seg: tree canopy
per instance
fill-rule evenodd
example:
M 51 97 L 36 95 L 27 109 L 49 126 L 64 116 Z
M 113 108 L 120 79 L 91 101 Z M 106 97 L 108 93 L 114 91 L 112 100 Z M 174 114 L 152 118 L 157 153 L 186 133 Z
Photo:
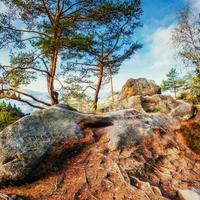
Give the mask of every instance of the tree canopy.
M 0 79 L 1 88 L 0 98 L 7 98 L 23 102 L 40 109 L 55 104 L 59 103 L 59 92 L 55 86 L 56 81 L 60 82 L 58 74 L 70 60 L 74 58 L 79 59 L 84 57 L 86 52 L 90 60 L 99 57 L 98 31 L 104 30 L 104 36 L 114 38 L 107 43 L 107 58 L 112 52 L 113 45 L 117 42 L 116 47 L 119 51 L 112 55 L 112 60 L 111 64 L 120 63 L 125 57 L 130 56 L 136 46 L 133 42 L 123 56 L 119 54 L 121 45 L 125 49 L 128 42 L 128 37 L 115 42 L 121 33 L 128 34 L 132 29 L 137 27 L 141 11 L 140 4 L 140 0 L 135 0 L 125 1 L 119 0 L 115 1 L 105 0 L 85 0 L 81 1 L 67 0 L 1 0 L 7 7 L 6 11 L 0 13 L 0 48 L 6 48 L 11 49 L 10 54 L 10 65 L 1 64 Z M 44 76 L 47 81 L 47 85 L 50 101 L 40 99 L 26 92 L 21 90 L 22 86 L 26 85 L 38 78 L 38 76 Z M 126 28 L 123 19 L 124 28 L 119 20 L 125 17 L 129 20 L 133 22 L 126 25 L 130 28 Z M 25 97 L 29 98 L 36 103 L 29 102 Z M 117 26 L 117 21 L 113 23 L 117 18 L 119 25 Z M 114 31 L 114 26 L 118 33 Z
M 177 51 L 179 56 L 183 62 L 187 67 L 194 67 L 196 71 L 196 73 L 200 74 L 200 22 L 200 16 L 192 11 L 191 7 L 188 5 L 179 12 L 177 16 L 177 25 L 176 25 L 173 33 L 173 37 L 172 37 L 174 45 Z
M 171 68 L 171 69 L 167 75 L 166 74 L 167 78 L 167 79 L 162 81 L 161 87 L 163 91 L 168 91 L 168 90 L 174 93 L 174 96 L 177 97 L 177 93 L 183 85 L 185 81 L 181 78 L 180 78 L 178 73 L 175 68 Z
M 15 121 L 24 116 L 24 115 L 19 107 L 18 109 L 17 107 L 14 103 L 14 105 L 11 105 L 11 103 L 6 104 L 4 100 L 3 102 L 0 102 L 0 131 L 10 124 L 14 123 Z
M 101 21 L 87 22 L 89 25 L 85 32 L 93 38 L 93 42 L 89 49 L 85 51 L 84 56 L 81 62 L 72 62 L 67 65 L 67 71 L 77 72 L 78 70 L 79 74 L 75 73 L 75 76 L 69 75 L 72 77 L 73 81 L 77 81 L 79 83 L 85 83 L 85 87 L 84 92 L 88 88 L 92 88 L 94 91 L 94 95 L 93 106 L 95 111 L 97 108 L 97 104 L 102 84 L 110 81 L 112 86 L 112 75 L 118 73 L 119 68 L 123 61 L 133 55 L 136 51 L 143 46 L 134 38 L 135 29 L 141 26 L 140 18 L 142 11 L 140 7 L 140 1 L 128 1 L 124 2 L 118 3 L 118 7 L 115 9 L 120 11 L 113 15 L 111 20 L 106 21 L 103 25 Z M 92 81 L 87 79 L 93 77 Z M 97 77 L 97 80 L 94 80 L 94 77 Z

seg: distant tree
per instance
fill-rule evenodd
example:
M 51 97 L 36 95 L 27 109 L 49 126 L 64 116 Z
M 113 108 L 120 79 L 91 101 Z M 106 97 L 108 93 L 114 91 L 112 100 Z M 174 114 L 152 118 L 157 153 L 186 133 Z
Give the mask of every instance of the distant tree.
M 48 106 L 59 103 L 59 92 L 55 87 L 55 82 L 58 81 L 57 73 L 60 66 L 65 64 L 66 60 L 71 58 L 75 55 L 81 56 L 81 51 L 89 51 L 90 47 L 93 43 L 93 38 L 86 32 L 82 30 L 87 30 L 86 26 L 98 21 L 100 26 L 110 21 L 114 15 L 120 14 L 120 9 L 118 5 L 127 1 L 93 0 L 67 0 L 69 1 L 61 0 L 18 0 L 14 1 L 10 0 L 0 0 L 1 3 L 4 3 L 8 10 L 4 13 L 0 13 L 0 48 L 12 48 L 10 65 L 0 65 L 0 98 L 6 98 L 11 99 L 25 103 L 35 108 L 42 109 Z M 42 76 L 46 79 L 50 102 L 42 100 L 26 92 L 21 90 L 21 86 L 26 85 L 38 78 L 38 76 Z
M 167 78 L 167 79 L 162 81 L 161 87 L 163 91 L 169 91 L 173 92 L 175 97 L 177 97 L 177 93 L 183 85 L 185 81 L 183 79 L 179 78 L 179 76 L 175 68 L 171 68 L 171 69 L 167 75 L 166 74 Z
M 5 108 L 6 109 L 7 109 L 7 105 L 5 101 L 2 101 L 1 105 L 1 109 Z
M 15 121 L 24 116 L 24 115 L 18 108 L 16 111 L 14 106 L 12 106 L 9 102 L 8 106 L 4 101 L 1 103 L 0 104 L 0 131 L 6 127 L 10 124 L 14 123 Z
M 185 82 L 183 86 L 180 91 L 179 98 L 187 101 L 194 104 L 200 104 L 200 76 L 199 76 L 195 74 L 189 73 L 184 77 L 185 81 Z
M 194 13 L 190 7 L 191 6 L 187 6 L 180 11 L 177 16 L 177 24 L 173 33 L 173 37 L 172 37 L 174 45 L 177 51 L 179 56 L 185 64 L 187 66 L 191 67 L 195 67 L 196 73 L 200 75 L 200 16 L 198 13 Z
M 71 62 L 68 67 L 73 71 L 79 72 L 80 74 L 77 78 L 73 78 L 73 80 L 77 80 L 78 83 L 84 83 L 86 86 L 85 91 L 87 87 L 94 90 L 93 109 L 96 110 L 99 98 L 99 94 L 103 84 L 110 82 L 111 84 L 112 92 L 113 94 L 113 87 L 112 76 L 118 72 L 119 68 L 123 61 L 129 58 L 139 49 L 142 47 L 135 39 L 134 35 L 135 29 L 141 26 L 140 21 L 140 17 L 142 12 L 141 8 L 141 4 L 140 0 L 132 0 L 130 1 L 121 1 L 116 9 L 120 11 L 120 12 L 114 15 L 111 21 L 108 21 L 102 25 L 102 23 L 98 22 L 92 23 L 88 22 L 89 26 L 86 32 L 93 37 L 93 42 L 90 48 L 85 51 L 86 59 L 82 62 Z M 92 80 L 88 81 L 88 78 L 92 78 Z M 97 77 L 97 80 L 95 81 L 94 77 Z

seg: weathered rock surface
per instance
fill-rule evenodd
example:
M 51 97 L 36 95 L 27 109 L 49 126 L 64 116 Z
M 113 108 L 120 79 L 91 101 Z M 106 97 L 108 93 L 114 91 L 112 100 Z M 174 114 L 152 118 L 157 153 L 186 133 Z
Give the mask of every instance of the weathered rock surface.
M 18 121 L 14 124 L 9 126 L 0 133 L 0 183 L 11 181 L 19 181 L 27 176 L 32 170 L 41 160 L 53 145 L 59 142 L 63 139 L 70 139 L 74 138 L 78 139 L 83 135 L 81 130 L 77 123 L 84 119 L 84 115 L 81 115 L 80 113 L 69 110 L 61 105 L 50 108 L 42 111 L 38 111 L 30 115 L 25 117 Z
M 0 189 L 0 193 L 10 196 L 14 195 L 33 200 L 54 200 L 59 199 L 64 200 L 79 199 L 84 200 L 88 199 L 111 200 L 115 199 L 146 200 L 160 200 L 175 199 L 180 200 L 180 190 L 191 190 L 200 188 L 200 157 L 188 148 L 180 130 L 181 123 L 179 119 L 179 112 L 175 118 L 170 114 L 156 113 L 152 114 L 131 109 L 109 113 L 103 116 L 88 115 L 66 109 L 61 104 L 50 108 L 46 110 L 37 112 L 24 118 L 0 133 L 0 175 L 2 181 L 9 180 L 22 180 L 25 176 L 37 174 L 37 179 L 30 183 L 16 187 L 9 187 Z M 199 127 L 188 123 L 187 133 Z M 5 163 L 5 158 L 15 155 L 15 159 L 8 159 Z M 186 121 L 183 126 L 187 126 Z M 196 121 L 192 123 L 200 123 Z M 42 173 L 38 176 L 38 172 Z
M 168 115 L 175 118 L 180 119 L 188 119 L 192 117 L 194 113 L 194 109 L 192 105 L 181 100 L 177 100 L 172 97 L 168 95 L 160 95 L 146 96 L 142 96 L 136 95 L 138 96 L 132 96 L 126 99 L 121 100 L 116 102 L 114 107 L 113 109 L 113 105 L 110 104 L 106 106 L 99 111 L 104 112 L 108 112 L 114 110 L 135 109 L 141 112 L 145 113 L 149 113 L 153 114 L 158 113 Z
M 200 200 L 200 194 L 195 191 L 186 189 L 182 190 L 180 190 L 178 191 L 179 199 L 182 200 Z
M 103 107 L 98 110 L 104 113 L 118 110 L 131 109 L 135 109 L 141 112 L 148 113 L 162 113 L 178 119 L 188 119 L 192 117 L 194 113 L 194 109 L 192 105 L 181 100 L 177 100 L 169 95 L 161 95 L 161 88 L 152 81 L 142 78 L 138 79 L 129 79 L 123 87 L 121 93 L 114 95 L 114 104 L 109 99 Z
M 120 95 L 120 100 L 130 98 L 128 97 L 139 95 L 148 95 L 161 94 L 161 88 L 157 85 L 156 85 L 154 81 L 151 81 L 144 78 L 140 78 L 138 79 L 131 79 L 127 80 L 127 81 L 123 87 L 121 92 Z
M 133 109 L 129 109 L 129 110 L 122 111 L 112 112 L 107 115 L 108 116 L 112 119 L 114 125 L 106 127 L 106 131 L 110 140 L 108 145 L 111 149 L 115 149 L 120 148 L 124 146 L 129 146 L 140 143 L 143 137 L 148 136 L 153 134 L 155 130 L 160 130 L 163 134 L 174 131 L 180 128 L 180 122 L 176 119 L 166 115 L 162 114 L 149 115 L 149 114 L 138 112 L 139 111 Z

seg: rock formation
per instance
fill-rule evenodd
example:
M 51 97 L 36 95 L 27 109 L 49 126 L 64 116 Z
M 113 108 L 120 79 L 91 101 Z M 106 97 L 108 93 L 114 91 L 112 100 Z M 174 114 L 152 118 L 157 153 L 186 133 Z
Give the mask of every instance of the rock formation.
M 0 133 L 0 182 L 1 184 L 8 181 L 19 181 L 29 175 L 33 168 L 37 165 L 52 146 L 59 142 L 63 139 L 70 139 L 72 138 L 77 139 L 84 135 L 77 124 L 80 120 L 81 121 L 85 116 L 67 109 L 61 105 L 44 110 L 36 112 L 30 115 L 25 117 L 18 121 L 13 125 L 9 126 Z
M 74 199 L 106 199 L 110 200 L 115 199 L 145 200 L 184 199 L 184 189 L 198 196 L 197 190 L 200 188 L 200 157 L 187 147 L 186 142 L 180 131 L 181 123 L 179 117 L 161 113 L 151 114 L 142 112 L 132 109 L 114 112 L 101 116 L 89 115 L 70 110 L 62 105 L 57 105 L 46 110 L 37 112 L 25 117 L 14 124 L 8 127 L 0 133 L 0 175 L 1 187 L 5 182 L 19 185 L 14 187 L 7 185 L 7 187 L 0 189 L 0 196 L 16 197 L 16 199 L 65 199 L 69 200 Z M 193 123 L 199 123 L 198 120 L 190 123 L 187 130 L 192 132 L 195 127 Z
M 111 200 L 129 200 L 165 200 L 169 199 L 184 200 L 199 200 L 200 168 L 199 144 L 200 122 L 199 115 L 188 121 L 194 114 L 193 106 L 182 101 L 178 101 L 171 97 L 158 94 L 160 90 L 155 84 L 144 79 L 129 80 L 119 96 L 117 108 L 119 110 L 100 115 L 84 114 L 64 105 L 57 105 L 34 113 L 21 119 L 0 132 L 0 199 L 19 200 L 67 200 L 84 200 L 88 199 Z M 191 138 L 195 138 L 195 143 L 187 140 Z M 140 84 L 136 90 L 131 87 Z M 148 90 L 142 89 L 145 85 Z
M 139 95 L 148 95 L 161 94 L 161 88 L 157 85 L 153 82 L 155 81 L 150 81 L 144 78 L 140 78 L 138 79 L 131 79 L 127 80 L 127 81 L 123 87 L 121 92 L 120 95 L 120 100 L 130 98 L 128 97 Z
M 114 110 L 135 109 L 141 112 L 154 114 L 155 113 L 162 113 L 174 117 L 181 119 L 188 119 L 193 116 L 195 110 L 194 109 L 192 105 L 181 100 L 177 100 L 172 97 L 173 96 L 167 95 L 160 95 L 161 91 L 160 87 L 153 82 L 142 78 L 140 79 L 129 79 L 123 87 L 121 92 L 116 96 L 115 97 L 115 101 L 113 106 L 113 103 L 109 101 L 106 105 L 99 109 L 99 111 L 105 113 L 105 112 L 109 112 Z

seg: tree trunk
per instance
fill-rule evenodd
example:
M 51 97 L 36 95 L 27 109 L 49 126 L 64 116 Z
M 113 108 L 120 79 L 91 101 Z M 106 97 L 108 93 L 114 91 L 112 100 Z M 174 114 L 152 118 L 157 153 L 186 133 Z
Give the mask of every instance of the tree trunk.
M 109 67 L 110 80 L 111 88 L 112 101 L 112 105 L 114 109 L 115 107 L 114 94 L 114 88 L 113 84 L 112 71 L 110 65 Z
M 51 100 L 51 104 L 54 105 L 59 103 L 58 98 L 59 93 L 55 91 L 54 85 L 56 70 L 57 66 L 58 54 L 59 49 L 58 42 L 60 38 L 59 37 L 58 25 L 59 21 L 60 9 L 60 0 L 57 0 L 57 9 L 55 15 L 54 21 L 52 25 L 52 28 L 55 30 L 53 39 L 54 41 L 51 57 L 50 70 L 50 75 L 48 79 L 48 92 L 50 96 Z
M 54 104 L 58 104 L 58 91 L 57 93 L 54 89 L 54 84 L 56 69 L 57 65 L 58 51 L 59 50 L 55 49 L 54 50 L 51 57 L 50 75 L 48 79 L 48 92 L 50 96 L 51 100 L 51 104 L 54 105 Z
M 59 103 L 58 99 L 58 95 L 59 95 L 57 91 L 55 91 L 54 84 L 56 71 L 57 65 L 58 56 L 59 48 L 58 42 L 60 38 L 59 37 L 59 28 L 58 28 L 60 17 L 60 0 L 57 0 L 57 7 L 55 15 L 52 23 L 52 27 L 55 32 L 54 31 L 54 36 L 53 38 L 54 42 L 52 48 L 51 60 L 50 67 L 50 75 L 47 80 L 48 84 L 48 92 L 50 96 L 51 100 L 51 104 L 54 105 Z
M 93 104 L 93 110 L 95 111 L 97 110 L 97 106 L 99 94 L 101 87 L 103 76 L 103 64 L 101 63 L 99 63 L 98 68 L 99 73 L 98 71 L 99 75 L 98 73 L 98 82 L 97 82 L 95 94 Z
M 174 95 L 176 99 L 177 97 L 177 89 L 175 85 L 174 87 Z

